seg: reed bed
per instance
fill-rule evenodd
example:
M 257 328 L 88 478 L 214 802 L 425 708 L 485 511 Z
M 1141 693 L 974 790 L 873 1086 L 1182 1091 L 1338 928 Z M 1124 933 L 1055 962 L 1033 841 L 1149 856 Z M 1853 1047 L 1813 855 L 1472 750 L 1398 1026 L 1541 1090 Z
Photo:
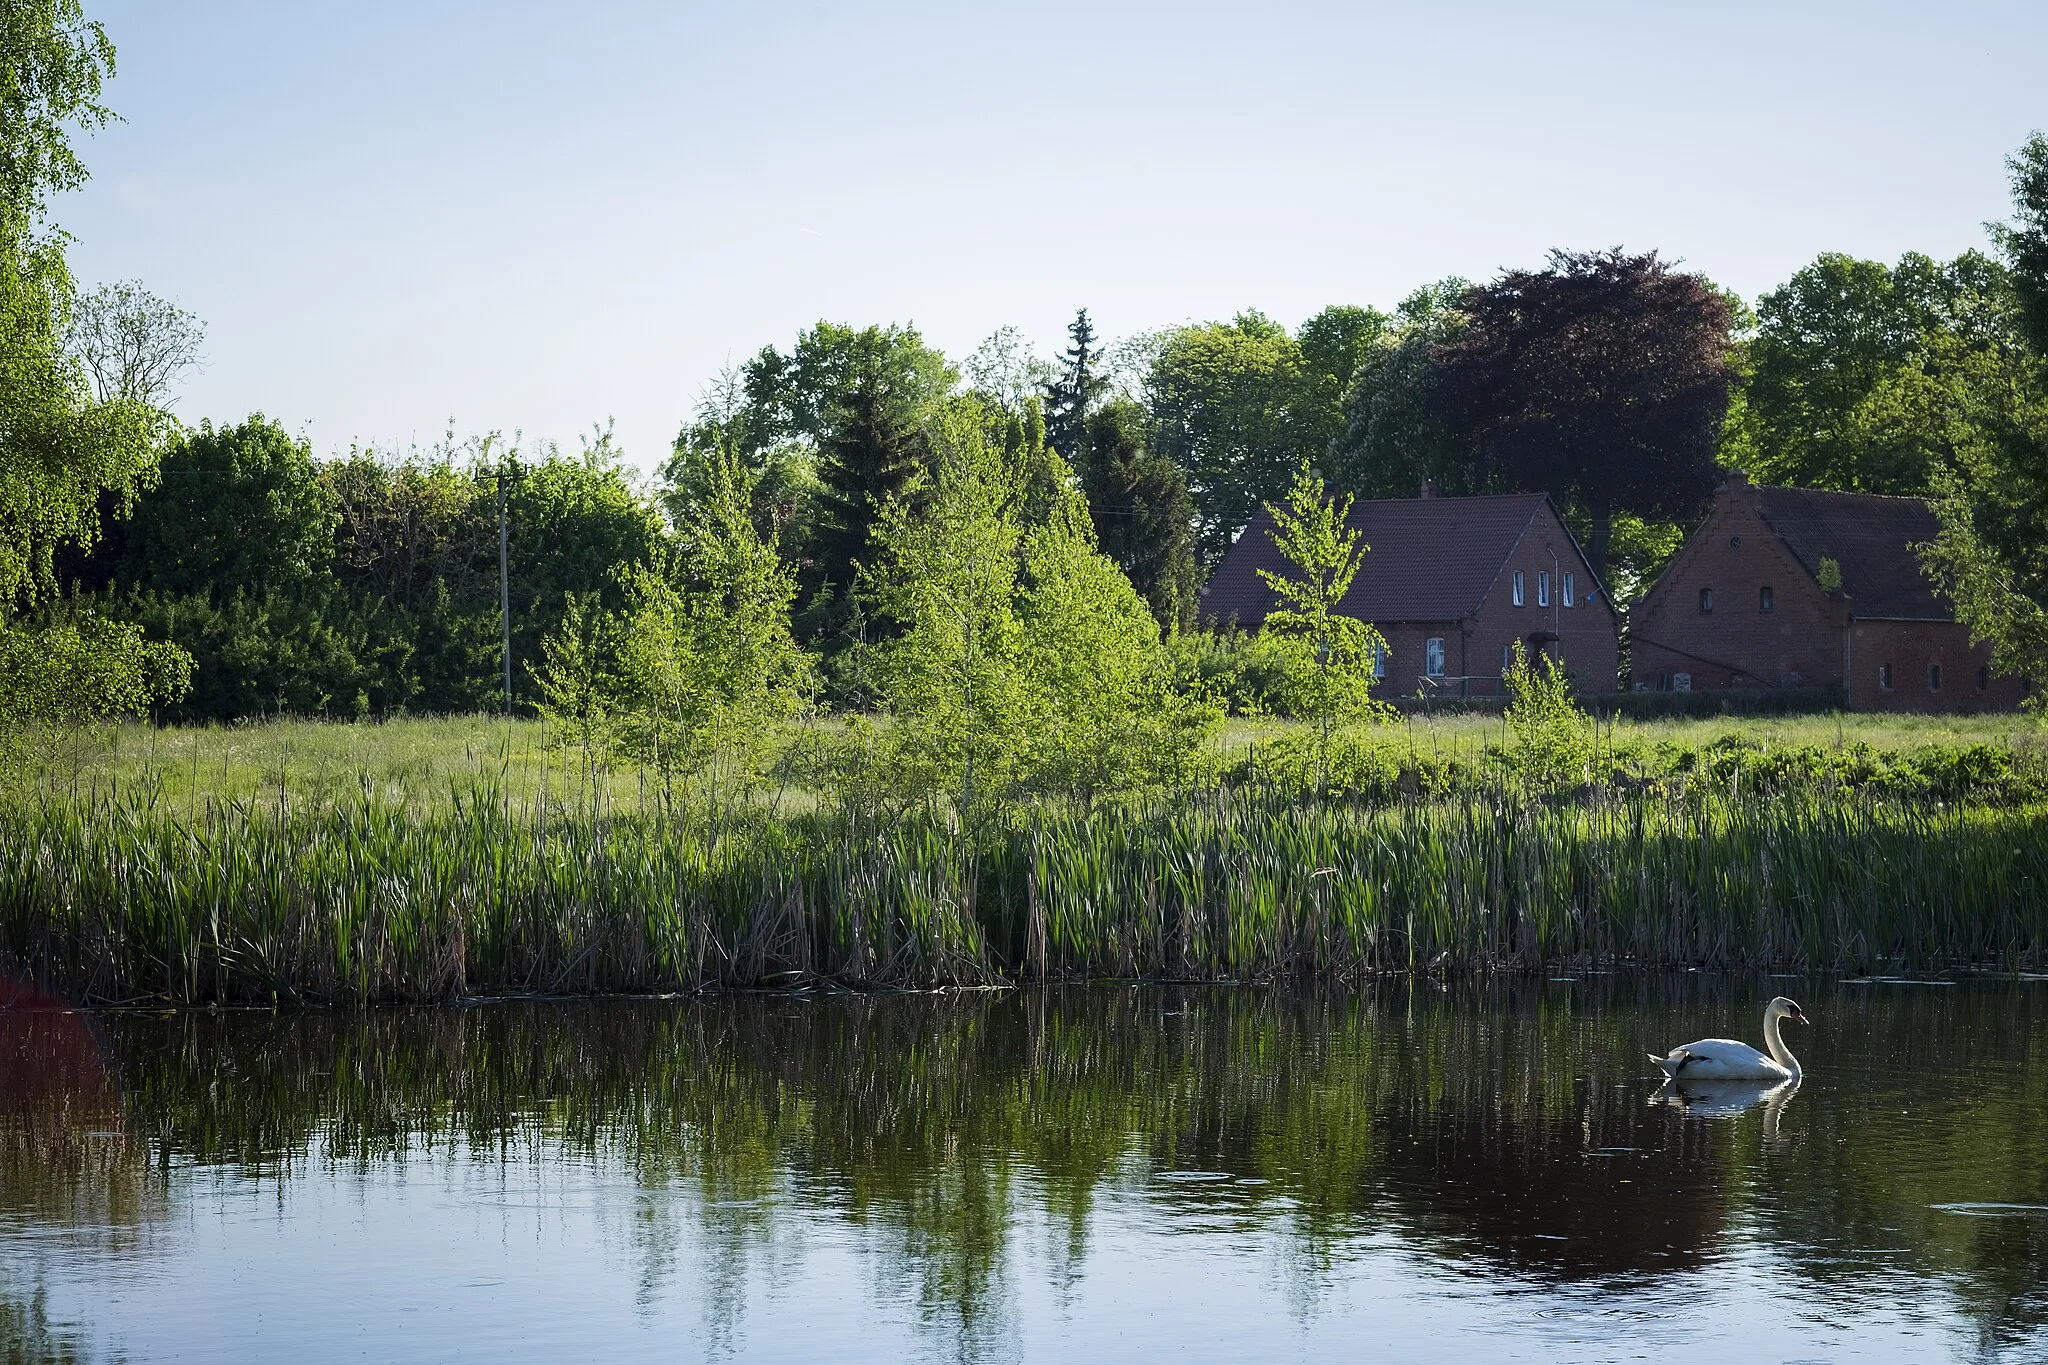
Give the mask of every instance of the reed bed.
M 1462 799 L 1388 807 L 1298 802 L 1231 790 L 1139 803 L 1034 807 L 970 833 L 935 818 L 831 809 L 790 814 L 550 808 L 479 790 L 427 809 L 364 798 L 314 806 L 249 799 L 188 808 L 112 796 L 0 808 L 0 952 L 15 975 L 84 1002 L 368 1004 L 508 994 L 594 994 L 835 983 L 853 987 L 931 987 L 1109 976 L 1180 980 L 1344 979 L 1399 972 L 1521 971 L 1572 965 L 1863 970 L 1881 966 L 2039 968 L 2048 939 L 2048 809 L 1895 803 L 1821 791 L 1761 796 L 1704 788 L 1684 796 L 1563 802 Z

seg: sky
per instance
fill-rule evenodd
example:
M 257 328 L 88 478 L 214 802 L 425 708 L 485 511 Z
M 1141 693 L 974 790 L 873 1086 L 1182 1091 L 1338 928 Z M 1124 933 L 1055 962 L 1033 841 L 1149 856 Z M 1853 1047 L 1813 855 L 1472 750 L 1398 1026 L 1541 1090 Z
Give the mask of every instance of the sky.
M 1982 224 L 2009 211 L 2005 158 L 2048 119 L 2048 4 L 1557 3 L 852 5 L 433 0 L 85 0 L 119 51 L 108 98 L 123 121 L 80 140 L 93 181 L 53 204 L 81 285 L 132 277 L 205 320 L 205 361 L 173 405 L 188 423 L 267 413 L 325 455 L 498 430 L 567 447 L 609 420 L 631 463 L 653 469 L 718 372 L 818 321 L 910 323 L 955 358 L 1005 324 L 1051 355 L 1082 305 L 1109 337 L 1256 308 L 1291 326 L 1333 302 L 1390 306 L 1424 282 L 1538 264 L 1552 247 L 1657 249 L 1753 300 L 1824 250 L 1891 260 L 1912 249 L 1943 258 L 1986 243 Z

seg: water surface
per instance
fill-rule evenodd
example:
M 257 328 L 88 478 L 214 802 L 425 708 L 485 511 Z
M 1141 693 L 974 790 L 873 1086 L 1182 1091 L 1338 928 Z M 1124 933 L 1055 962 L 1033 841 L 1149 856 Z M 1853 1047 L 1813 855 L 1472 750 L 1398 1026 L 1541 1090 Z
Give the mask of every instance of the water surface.
M 363 1015 L 0 1013 L 0 1350 L 11 1360 L 969 1359 L 2038 1360 L 2048 1342 L 2048 982 L 1936 984 L 1589 977 L 1486 990 L 1403 984 L 1352 995 L 1101 986 L 1043 993 L 509 1004 Z M 1762 1000 L 1796 994 L 1816 1027 L 1787 1031 L 1810 1071 L 1797 1093 L 1660 1096 L 1644 1052 L 1710 1033 L 1758 1039 Z

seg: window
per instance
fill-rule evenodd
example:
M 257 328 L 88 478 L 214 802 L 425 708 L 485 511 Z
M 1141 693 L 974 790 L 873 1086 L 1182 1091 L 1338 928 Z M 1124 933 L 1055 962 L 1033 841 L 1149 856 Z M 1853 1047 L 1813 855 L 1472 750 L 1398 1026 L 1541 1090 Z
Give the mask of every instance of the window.
M 1711 588 L 1702 588 L 1699 593 L 1699 614 L 1711 614 L 1713 610 L 1713 593 Z
M 1939 663 L 1930 663 L 1927 670 L 1928 686 L 1929 692 L 1939 692 L 1941 688 L 1941 667 Z
M 1884 691 L 1892 691 L 1892 669 L 1890 663 L 1880 665 L 1878 672 L 1879 688 Z
M 1515 570 L 1512 576 L 1512 601 L 1514 606 L 1521 607 L 1525 605 L 1525 580 L 1523 571 Z
M 1513 650 L 1513 643 L 1502 645 L 1501 654 L 1501 671 L 1504 676 L 1509 673 L 1513 666 L 1514 661 Z
M 1976 685 L 1978 691 L 1988 691 L 1990 677 L 1988 666 L 1980 666 L 1976 671 Z
M 1692 689 L 1692 675 L 1688 672 L 1680 672 L 1672 675 L 1672 690 L 1676 692 L 1685 692 L 1689 693 Z
M 1388 656 L 1387 646 L 1383 642 L 1375 641 L 1371 648 L 1371 676 L 1375 679 L 1384 679 L 1385 675 Z
M 1537 604 L 1540 608 L 1550 606 L 1550 575 L 1548 571 L 1542 571 L 1538 573 Z
M 1772 586 L 1765 585 L 1759 589 L 1759 611 L 1767 614 L 1774 612 L 1774 596 Z
M 1445 654 L 1443 637 L 1429 637 L 1425 644 L 1425 671 L 1427 676 L 1434 678 L 1444 677 L 1445 671 Z
M 1574 573 L 1565 572 L 1562 577 L 1561 590 L 1563 607 L 1569 608 L 1575 605 Z

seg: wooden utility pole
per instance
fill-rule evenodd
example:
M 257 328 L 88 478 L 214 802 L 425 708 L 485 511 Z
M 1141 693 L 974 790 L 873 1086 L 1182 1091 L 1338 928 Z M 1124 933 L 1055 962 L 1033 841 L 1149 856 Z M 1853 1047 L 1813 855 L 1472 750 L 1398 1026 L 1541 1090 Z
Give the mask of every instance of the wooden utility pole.
M 509 598 L 509 544 L 507 510 L 507 480 L 510 471 L 501 470 L 496 476 L 500 571 L 501 648 L 504 712 L 509 717 L 513 710 L 510 607 Z

